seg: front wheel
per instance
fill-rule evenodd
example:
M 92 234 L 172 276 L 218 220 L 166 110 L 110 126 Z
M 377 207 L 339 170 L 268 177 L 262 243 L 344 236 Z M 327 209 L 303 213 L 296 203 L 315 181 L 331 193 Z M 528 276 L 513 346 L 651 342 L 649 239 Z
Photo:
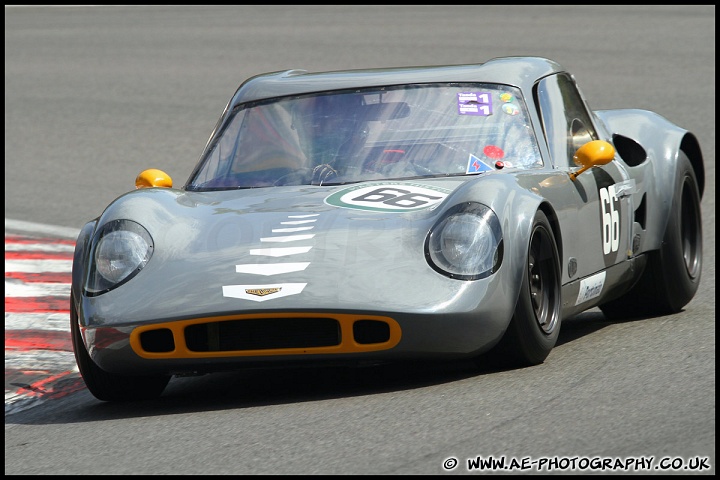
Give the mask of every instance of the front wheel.
M 171 377 L 167 375 L 141 376 L 123 376 L 104 371 L 92 359 L 88 353 L 82 340 L 75 301 L 71 297 L 70 304 L 70 318 L 73 350 L 80 373 L 89 391 L 99 400 L 119 402 L 152 399 L 160 396 L 169 382 Z
M 561 274 L 558 248 L 552 228 L 545 214 L 541 211 L 537 211 L 534 218 L 528 248 L 525 270 L 522 279 L 521 287 L 514 314 L 502 339 L 492 350 L 490 358 L 512 366 L 530 366 L 542 363 L 547 357 L 556 344 L 559 334 L 561 322 Z

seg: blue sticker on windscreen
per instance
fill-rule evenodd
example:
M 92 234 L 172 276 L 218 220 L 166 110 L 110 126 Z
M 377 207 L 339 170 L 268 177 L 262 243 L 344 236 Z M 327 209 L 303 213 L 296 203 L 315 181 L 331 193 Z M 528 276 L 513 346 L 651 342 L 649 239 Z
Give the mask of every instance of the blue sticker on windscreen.
M 486 92 L 461 92 L 457 94 L 458 98 L 458 113 L 461 115 L 471 115 L 488 116 L 492 114 L 491 94 Z
M 483 162 L 477 157 L 475 155 L 469 154 L 468 163 L 466 171 L 467 174 L 474 174 L 486 172 L 492 170 L 492 168 Z

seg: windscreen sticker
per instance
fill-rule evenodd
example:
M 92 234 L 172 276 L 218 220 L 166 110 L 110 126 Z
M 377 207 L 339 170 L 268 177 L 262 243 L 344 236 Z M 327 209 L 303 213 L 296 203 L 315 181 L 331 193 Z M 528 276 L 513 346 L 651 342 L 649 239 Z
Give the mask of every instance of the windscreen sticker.
M 491 94 L 487 92 L 461 92 L 457 94 L 458 100 L 458 114 L 463 115 L 489 116 L 493 114 L 491 99 Z
M 495 159 L 501 159 L 505 156 L 505 152 L 499 147 L 495 145 L 488 145 L 484 147 L 483 152 L 488 158 Z
M 502 110 L 507 114 L 513 116 L 518 115 L 520 112 L 519 108 L 514 104 L 510 103 L 507 103 L 502 105 Z
M 605 280 L 606 272 L 602 272 L 581 280 L 577 299 L 575 305 L 579 305 L 591 299 L 598 297 L 602 292 Z
M 483 162 L 477 157 L 471 154 L 469 156 L 467 169 L 466 172 L 468 174 L 476 174 L 481 173 L 492 170 L 492 168 Z
M 380 183 L 365 184 L 348 187 L 334 193 L 325 198 L 325 203 L 337 207 L 372 211 L 393 212 L 405 212 L 429 208 L 435 206 L 446 198 L 450 191 L 445 189 L 428 185 L 407 183 L 379 182 Z

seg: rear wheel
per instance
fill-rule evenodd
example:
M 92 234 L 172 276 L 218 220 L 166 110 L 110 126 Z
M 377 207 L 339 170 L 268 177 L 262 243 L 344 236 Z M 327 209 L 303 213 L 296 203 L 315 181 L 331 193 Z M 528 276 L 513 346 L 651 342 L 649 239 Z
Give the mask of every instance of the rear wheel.
M 98 399 L 104 401 L 129 401 L 150 399 L 160 397 L 171 377 L 166 375 L 144 376 L 123 376 L 104 371 L 92 360 L 83 343 L 78 322 L 78 317 L 74 299 L 72 297 L 70 303 L 70 318 L 73 350 L 80 373 L 89 391 Z
M 673 199 L 668 223 L 660 249 L 648 253 L 647 266 L 639 281 L 630 291 L 619 298 L 599 306 L 608 319 L 620 319 L 670 314 L 679 312 L 694 296 L 699 286 L 702 268 L 702 231 L 700 197 L 698 184 L 692 166 L 684 153 L 680 152 Z
M 499 344 L 495 346 L 489 357 L 492 361 L 498 361 L 509 366 L 528 366 L 540 364 L 545 360 L 557 342 L 561 323 L 561 279 L 559 255 L 556 241 L 548 219 L 542 211 L 538 211 L 535 215 L 529 242 L 526 266 L 515 311 L 507 330 Z

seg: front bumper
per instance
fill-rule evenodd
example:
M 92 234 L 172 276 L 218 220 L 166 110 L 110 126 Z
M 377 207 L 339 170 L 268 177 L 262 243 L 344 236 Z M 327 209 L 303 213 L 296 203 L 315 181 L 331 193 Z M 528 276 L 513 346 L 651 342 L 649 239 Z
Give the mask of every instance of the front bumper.
M 391 316 L 376 313 L 311 312 L 262 313 L 206 317 L 132 326 L 114 326 L 80 327 L 90 357 L 103 369 L 112 373 L 130 375 L 163 373 L 178 374 L 216 371 L 283 364 L 300 365 L 306 362 L 336 364 L 393 361 L 428 358 L 461 358 L 476 355 L 492 347 L 500 338 L 507 327 L 511 315 L 496 311 L 474 311 L 454 314 L 395 314 Z

